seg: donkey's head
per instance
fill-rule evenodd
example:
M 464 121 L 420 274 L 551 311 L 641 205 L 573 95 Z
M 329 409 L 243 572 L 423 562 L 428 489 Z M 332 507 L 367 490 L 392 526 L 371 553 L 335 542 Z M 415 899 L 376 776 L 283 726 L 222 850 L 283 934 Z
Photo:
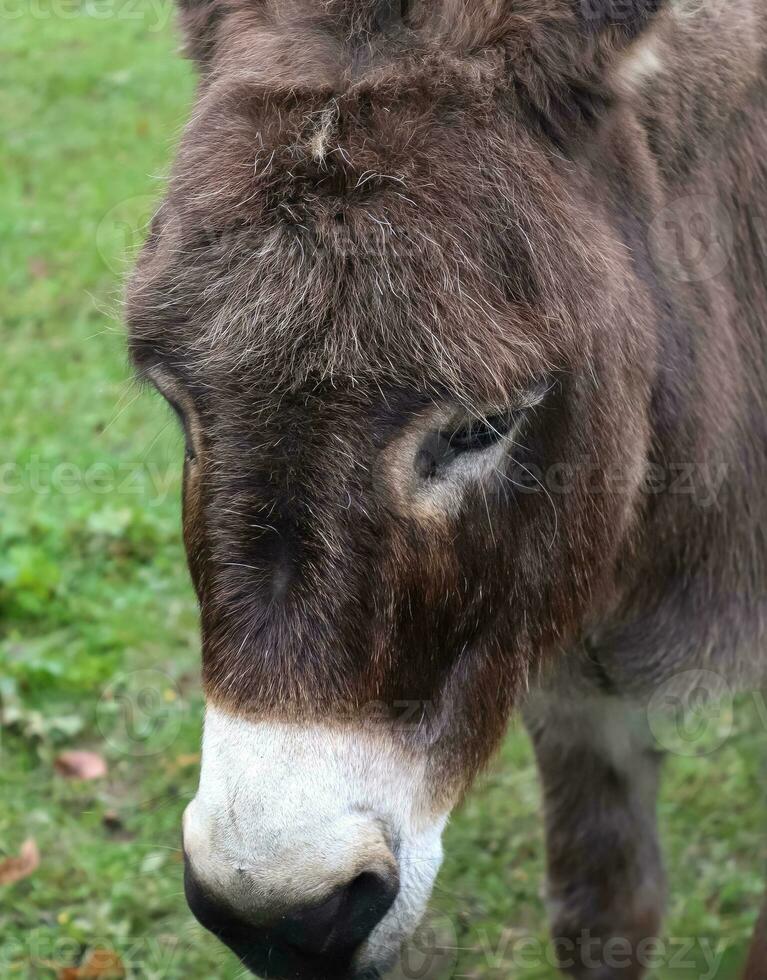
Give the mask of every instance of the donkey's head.
M 184 526 L 189 563 L 201 605 L 207 706 L 200 787 L 183 820 L 188 896 L 194 912 L 254 970 L 272 977 L 374 977 L 383 974 L 424 910 L 441 859 L 440 835 L 449 812 L 497 744 L 514 703 L 549 652 L 572 640 L 609 596 L 617 563 L 630 542 L 647 444 L 654 323 L 638 271 L 643 253 L 637 228 L 647 200 L 633 200 L 622 181 L 627 169 L 644 166 L 614 134 L 632 127 L 623 99 L 630 45 L 650 22 L 656 2 L 576 4 L 575 0 L 287 0 L 201 0 L 182 11 L 189 44 L 202 70 L 199 98 L 131 288 L 128 307 L 133 360 L 178 412 L 186 434 Z M 635 257 L 616 243 L 615 221 L 622 241 L 638 238 Z

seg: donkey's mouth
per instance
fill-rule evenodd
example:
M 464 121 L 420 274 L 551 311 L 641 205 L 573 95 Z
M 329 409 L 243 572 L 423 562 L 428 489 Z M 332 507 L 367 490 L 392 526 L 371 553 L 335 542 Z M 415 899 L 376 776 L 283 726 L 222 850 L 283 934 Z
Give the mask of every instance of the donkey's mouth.
M 359 947 L 352 947 L 345 951 L 331 955 L 310 954 L 282 940 L 278 943 L 275 937 L 259 930 L 251 935 L 247 943 L 232 942 L 227 938 L 218 936 L 236 954 L 247 969 L 264 980 L 383 980 L 389 971 L 370 966 L 360 969 L 354 966 L 354 959 Z
M 279 947 L 262 944 L 259 939 L 256 950 L 241 951 L 232 946 L 243 964 L 256 976 L 270 980 L 379 980 L 381 974 L 366 972 L 362 978 L 351 966 L 351 957 L 326 961 L 323 957 L 309 956 L 297 950 L 286 946 Z
M 354 950 L 346 957 L 328 959 L 318 956 L 309 956 L 299 950 L 284 946 L 280 947 L 265 945 L 261 945 L 255 950 L 241 951 L 230 945 L 245 967 L 262 980 L 384 980 L 389 971 L 368 966 L 361 970 L 355 967 L 352 962 Z
M 221 942 L 234 952 L 243 964 L 252 974 L 265 980 L 381 980 L 383 975 L 376 969 L 367 969 L 361 973 L 352 966 L 354 948 L 330 956 L 307 953 L 268 930 L 230 923 L 226 929 L 214 928 L 210 929 Z M 194 908 L 198 920 L 202 921 Z

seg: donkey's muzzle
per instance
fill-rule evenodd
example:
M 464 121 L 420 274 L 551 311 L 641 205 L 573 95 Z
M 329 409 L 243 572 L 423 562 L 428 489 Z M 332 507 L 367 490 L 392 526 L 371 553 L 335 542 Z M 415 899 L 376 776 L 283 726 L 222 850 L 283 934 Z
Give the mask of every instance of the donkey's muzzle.
M 280 980 L 351 980 L 355 976 L 352 965 L 355 952 L 389 911 L 399 891 L 399 884 L 395 875 L 384 876 L 380 870 L 362 872 L 319 904 L 311 905 L 280 913 L 273 922 L 250 924 L 215 897 L 198 881 L 188 861 L 185 867 L 185 891 L 188 903 L 197 920 L 228 946 L 254 974 Z

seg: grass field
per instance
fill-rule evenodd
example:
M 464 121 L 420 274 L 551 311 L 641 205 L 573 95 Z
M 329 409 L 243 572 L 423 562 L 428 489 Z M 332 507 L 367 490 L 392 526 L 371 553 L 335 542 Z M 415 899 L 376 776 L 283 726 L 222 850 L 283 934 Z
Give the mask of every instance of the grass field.
M 167 409 L 131 384 L 120 320 L 120 282 L 156 198 L 194 88 L 189 67 L 176 57 L 170 9 L 154 0 L 6 0 L 0 10 L 0 461 L 0 858 L 17 853 L 26 837 L 37 839 L 42 863 L 30 877 L 0 889 L 0 979 L 91 976 L 76 969 L 96 946 L 117 952 L 129 977 L 195 980 L 241 976 L 236 960 L 194 924 L 183 902 L 179 842 L 179 815 L 194 790 L 201 711 L 195 605 L 184 565 L 179 529 L 180 437 Z M 672 884 L 667 950 L 657 978 L 735 978 L 757 909 L 764 869 L 763 752 L 765 733 L 760 702 L 749 697 L 718 718 L 716 749 L 704 758 L 670 757 L 660 813 Z M 432 903 L 451 950 L 442 977 L 541 980 L 552 977 L 541 894 L 543 858 L 538 789 L 526 738 L 513 729 L 499 758 L 448 828 L 445 863 Z M 53 770 L 57 752 L 72 747 L 94 749 L 107 758 L 109 776 L 94 782 L 65 780 Z M 403 975 L 426 976 L 417 958 Z M 706 950 L 716 959 L 716 970 L 706 964 Z

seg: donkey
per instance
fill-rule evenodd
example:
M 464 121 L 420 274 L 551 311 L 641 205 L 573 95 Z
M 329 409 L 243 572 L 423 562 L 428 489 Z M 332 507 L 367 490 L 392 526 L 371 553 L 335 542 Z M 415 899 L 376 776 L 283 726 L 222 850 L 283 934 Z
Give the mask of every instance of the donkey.
M 767 550 L 767 262 L 767 5 L 753 0 L 183 0 L 180 21 L 201 82 L 162 203 L 127 293 L 130 350 L 138 373 L 175 408 L 186 434 L 182 520 L 188 561 L 200 605 L 206 706 L 200 784 L 183 820 L 186 895 L 192 910 L 254 973 L 271 978 L 358 980 L 384 977 L 423 915 L 441 860 L 441 834 L 451 811 L 497 746 L 513 709 L 521 709 L 534 745 L 544 792 L 552 930 L 569 976 L 606 979 L 643 976 L 643 947 L 660 930 L 665 888 L 654 813 L 661 754 L 647 723 L 646 705 L 661 692 L 687 693 L 701 670 L 734 689 L 762 683 Z

